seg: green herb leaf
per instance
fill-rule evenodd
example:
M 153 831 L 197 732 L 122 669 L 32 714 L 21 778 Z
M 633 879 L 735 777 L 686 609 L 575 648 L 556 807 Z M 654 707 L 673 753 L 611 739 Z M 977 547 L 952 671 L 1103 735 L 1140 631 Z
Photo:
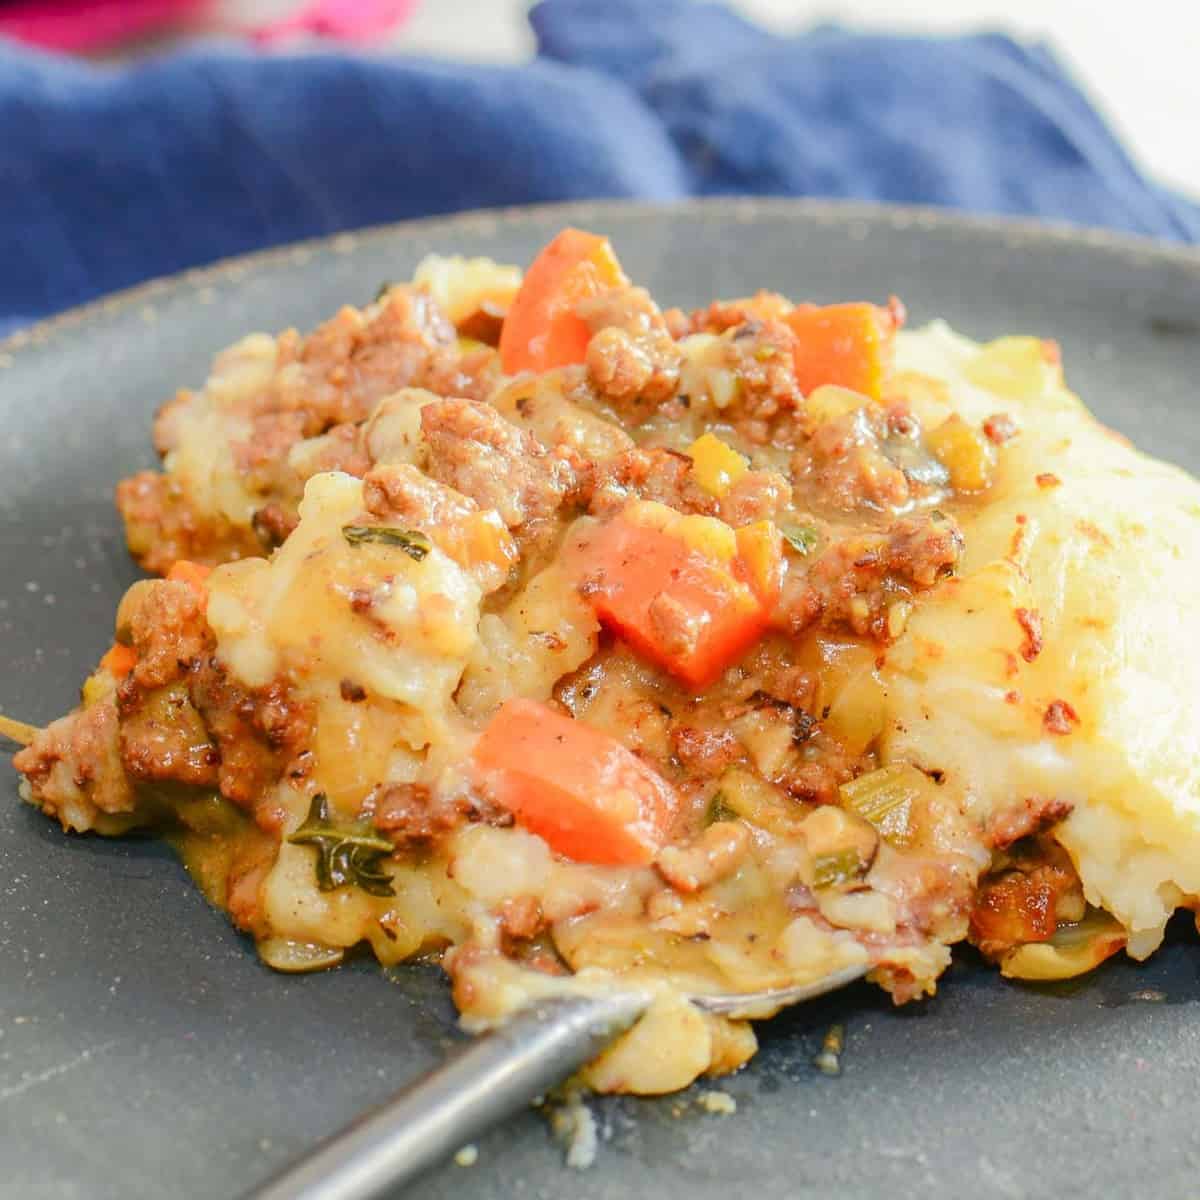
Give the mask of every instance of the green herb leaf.
M 720 790 L 716 790 L 710 800 L 705 815 L 704 825 L 707 827 L 721 821 L 732 821 L 740 819 L 739 814 L 728 804 L 725 794 Z
M 395 894 L 390 877 L 381 864 L 393 851 L 393 844 L 363 823 L 347 826 L 336 826 L 330 820 L 328 801 L 324 792 L 314 795 L 306 821 L 288 840 L 291 844 L 315 846 L 316 852 L 316 873 L 319 891 L 328 892 L 347 885 L 357 886 L 369 894 L 377 896 L 391 896 Z
M 814 886 L 818 888 L 827 888 L 857 879 L 863 874 L 864 864 L 857 849 L 847 849 L 832 853 L 816 856 L 813 861 L 814 875 Z
M 779 526 L 784 538 L 797 553 L 803 556 L 807 556 L 816 548 L 819 538 L 815 528 L 807 525 L 787 524 Z
M 431 548 L 431 542 L 424 534 L 418 531 L 382 526 L 361 526 L 349 525 L 342 528 L 343 535 L 350 544 L 355 546 L 368 543 L 375 543 L 398 547 L 419 563 L 427 556 Z

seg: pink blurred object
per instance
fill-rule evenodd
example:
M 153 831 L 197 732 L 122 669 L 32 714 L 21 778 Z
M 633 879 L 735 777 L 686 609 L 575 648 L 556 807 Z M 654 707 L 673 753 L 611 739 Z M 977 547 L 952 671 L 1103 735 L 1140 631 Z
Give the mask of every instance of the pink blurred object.
M 419 0 L 311 0 L 297 12 L 281 19 L 261 26 L 253 31 L 254 38 L 262 43 L 272 43 L 303 35 L 327 37 L 356 41 L 371 41 L 389 32 L 413 13 Z
M 0 0 L 0 34 L 42 47 L 75 53 L 101 50 L 144 35 L 185 25 L 205 12 L 221 7 L 210 0 Z M 272 44 L 304 35 L 367 42 L 386 34 L 410 16 L 420 0 L 307 0 L 294 13 L 243 31 L 261 44 Z
M 43 47 L 71 52 L 80 52 L 101 49 L 154 30 L 179 24 L 207 6 L 210 0 L 14 0 L 0 3 L 0 34 Z

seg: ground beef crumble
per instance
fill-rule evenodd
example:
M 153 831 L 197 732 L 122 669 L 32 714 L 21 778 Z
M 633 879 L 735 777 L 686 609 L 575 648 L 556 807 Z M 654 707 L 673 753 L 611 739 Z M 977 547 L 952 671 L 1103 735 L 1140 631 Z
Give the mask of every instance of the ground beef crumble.
M 427 293 L 418 288 L 398 287 L 390 289 L 377 305 L 363 312 L 346 307 L 306 337 L 291 329 L 278 338 L 276 365 L 270 386 L 254 403 L 255 412 L 300 412 L 305 414 L 305 436 L 315 436 L 333 425 L 363 420 L 377 401 L 390 392 L 421 382 L 432 356 L 437 350 L 454 346 L 456 332 Z
M 793 457 L 791 466 L 797 485 L 806 496 L 811 496 L 824 507 L 849 512 L 862 508 L 893 511 L 905 508 L 920 490 L 918 479 L 886 451 L 891 432 L 887 412 L 877 406 L 865 405 L 854 411 L 821 424 Z
M 553 517 L 564 504 L 576 497 L 587 474 L 587 464 L 572 451 L 560 446 L 549 452 L 532 435 L 512 425 L 490 406 L 452 397 L 427 404 L 421 411 L 422 430 L 430 448 L 430 476 L 471 498 L 483 508 L 495 508 L 510 529 L 518 530 L 529 524 Z
M 902 632 L 892 605 L 911 603 L 913 593 L 930 588 L 956 568 L 964 546 L 962 534 L 953 520 L 938 513 L 902 518 L 884 532 L 853 535 L 833 543 L 816 557 L 807 570 L 801 569 L 789 575 L 780 600 L 781 621 L 796 635 L 817 622 L 826 627 L 842 627 L 885 644 Z
M 985 842 L 995 849 L 1006 850 L 1019 840 L 1042 833 L 1069 815 L 1073 808 L 1071 802 L 1055 797 L 1034 796 L 1026 798 L 1019 803 L 998 812 L 989 821 L 985 831 Z
M 119 719 L 114 697 L 109 697 L 84 709 L 78 709 L 40 730 L 32 743 L 14 756 L 13 767 L 25 776 L 35 800 L 47 815 L 57 818 L 65 827 L 83 831 L 93 828 L 100 814 L 134 814 L 137 800 L 124 767 L 119 746 Z
M 371 819 L 375 828 L 388 837 L 400 848 L 444 837 L 467 823 L 484 823 L 503 826 L 512 824 L 512 814 L 496 807 L 482 797 L 466 792 L 453 795 L 438 793 L 426 785 L 418 783 L 381 785 L 368 797 L 362 813 Z
M 1077 921 L 1084 915 L 1085 907 L 1080 883 L 1068 854 L 1050 838 L 1042 837 L 1033 842 L 1025 853 L 1017 855 L 1008 866 L 984 879 L 976 892 L 970 919 L 969 939 L 987 957 L 997 959 L 1018 945 L 1046 941 L 1054 934 L 1060 921 Z
M 370 464 L 359 441 L 358 427 L 382 398 L 408 386 L 425 386 L 439 393 L 483 399 L 500 378 L 495 353 L 488 347 L 460 352 L 455 331 L 429 295 L 417 287 L 392 287 L 377 303 L 362 311 L 347 307 L 305 336 L 291 328 L 277 337 L 269 377 L 263 388 L 239 400 L 234 416 L 249 426 L 249 433 L 230 437 L 229 450 L 239 483 L 249 495 L 260 499 L 249 528 L 230 522 L 204 500 L 191 495 L 177 476 L 146 470 L 118 484 L 116 502 L 125 522 L 129 548 L 143 568 L 162 575 L 180 558 L 210 564 L 258 554 L 279 544 L 295 528 L 295 508 L 306 479 L 317 471 L 335 469 L 361 475 Z M 161 410 L 155 426 L 155 443 L 163 456 L 177 446 L 182 415 L 198 398 L 182 391 Z M 301 469 L 293 460 L 293 451 L 305 450 Z
M 586 361 L 589 380 L 600 399 L 634 423 L 645 418 L 673 394 L 678 383 L 682 357 L 658 307 L 645 289 L 638 287 L 620 287 L 578 303 L 577 311 L 588 323 L 593 335 L 587 348 Z
M 1051 702 L 1046 709 L 1043 718 L 1043 725 L 1047 732 L 1060 736 L 1070 734 L 1079 723 L 1079 717 L 1076 711 L 1070 703 L 1061 699 L 1056 699 Z
M 602 464 L 594 475 L 587 498 L 590 513 L 597 516 L 614 515 L 630 500 L 635 498 L 660 502 L 685 513 L 715 516 L 720 509 L 719 501 L 695 481 L 691 459 L 686 454 L 665 448 L 639 448 L 629 450 Z

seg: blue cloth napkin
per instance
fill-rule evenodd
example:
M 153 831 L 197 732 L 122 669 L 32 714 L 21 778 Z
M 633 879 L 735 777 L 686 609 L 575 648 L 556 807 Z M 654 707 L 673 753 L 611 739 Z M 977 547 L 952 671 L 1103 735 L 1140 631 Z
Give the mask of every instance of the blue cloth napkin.
M 726 193 L 809 195 L 937 205 L 1065 220 L 1185 241 L 1200 241 L 1200 210 L 1144 177 L 1049 52 L 994 35 L 940 38 L 861 35 L 824 27 L 793 38 L 774 37 L 720 6 L 681 0 L 545 0 L 531 13 L 540 53 L 525 66 L 498 67 L 328 53 L 277 57 L 216 43 L 130 67 L 95 66 L 0 43 L 0 331 L 140 280 L 255 248 L 384 221 L 477 207 L 600 196 L 663 199 Z

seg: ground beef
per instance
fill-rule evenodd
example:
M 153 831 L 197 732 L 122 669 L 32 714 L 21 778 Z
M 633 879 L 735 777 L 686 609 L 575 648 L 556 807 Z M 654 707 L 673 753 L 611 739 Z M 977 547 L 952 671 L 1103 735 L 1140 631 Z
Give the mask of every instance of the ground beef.
M 212 649 L 213 641 L 205 617 L 205 600 L 202 594 L 186 583 L 160 580 L 141 591 L 129 617 L 129 640 L 139 656 L 128 683 L 143 691 L 163 686 L 179 678 Z
M 817 677 L 808 669 L 788 662 L 779 655 L 767 656 L 762 664 L 759 679 L 760 694 L 775 703 L 784 704 L 796 711 L 812 711 L 818 685 Z
M 898 923 L 909 935 L 920 939 L 933 938 L 949 943 L 961 940 L 966 934 L 974 897 L 978 872 L 974 862 L 964 856 L 950 854 L 943 857 L 918 856 L 904 861 L 892 860 L 893 868 L 887 872 L 887 891 L 896 903 Z
M 189 674 L 189 695 L 219 753 L 218 786 L 223 797 L 244 808 L 252 809 L 270 786 L 284 774 L 310 743 L 313 716 L 307 706 L 296 701 L 282 682 L 259 689 L 245 689 L 231 680 L 220 661 L 210 656 Z
M 699 485 L 694 478 L 691 458 L 682 453 L 661 447 L 645 448 L 638 447 L 622 453 L 598 466 L 588 500 L 589 511 L 594 515 L 604 516 L 617 511 L 633 498 L 658 501 L 681 512 L 716 516 L 720 508 L 717 499 Z
M 632 499 L 658 501 L 682 513 L 715 516 L 736 527 L 775 517 L 790 504 L 792 494 L 790 486 L 782 475 L 772 471 L 749 471 L 719 500 L 696 482 L 691 458 L 684 453 L 662 447 L 635 447 L 596 465 L 586 495 L 589 512 L 594 515 L 605 516 L 616 512 Z
M 293 506 L 277 501 L 273 501 L 254 512 L 252 527 L 260 539 L 265 549 L 270 550 L 281 545 L 294 530 L 299 522 L 298 512 Z
M 723 414 L 746 443 L 761 445 L 795 446 L 805 434 L 809 424 L 794 372 L 794 336 L 789 327 L 779 321 L 752 319 L 736 328 L 727 344 L 725 365 L 735 373 L 738 383 L 736 399 Z
M 1017 945 L 1048 940 L 1054 934 L 1060 920 L 1075 921 L 1083 916 L 1085 906 L 1079 879 L 1065 851 L 1050 839 L 1042 838 L 1029 854 L 1018 858 L 1011 869 L 1005 869 L 986 878 L 978 888 L 970 918 L 969 939 L 988 957 L 997 959 Z
M 256 554 L 281 542 L 295 525 L 294 511 L 306 479 L 316 471 L 334 469 L 361 475 L 369 464 L 357 440 L 357 427 L 383 397 L 413 383 L 482 398 L 499 378 L 492 350 L 459 353 L 455 330 L 424 290 L 398 286 L 364 312 L 346 307 L 306 337 L 291 329 L 278 336 L 269 381 L 254 394 L 241 397 L 229 417 L 240 433 L 229 445 L 238 485 L 261 500 L 250 527 L 234 524 L 203 500 L 188 494 L 177 477 L 145 471 L 120 483 L 116 503 L 125 521 L 129 550 L 145 569 L 163 575 L 179 558 L 214 564 Z M 164 456 L 178 445 L 180 418 L 189 407 L 207 401 L 182 391 L 161 410 L 155 424 L 155 444 Z M 329 441 L 309 447 L 305 443 L 326 433 Z M 303 450 L 299 465 L 292 453 Z
M 1016 806 L 998 812 L 990 819 L 984 832 L 985 843 L 994 849 L 1006 850 L 1018 840 L 1042 833 L 1069 815 L 1073 807 L 1071 802 L 1058 798 L 1034 796 L 1026 798 Z
M 430 403 L 421 410 L 422 429 L 430 451 L 429 475 L 476 501 L 481 507 L 496 509 L 511 530 L 553 517 L 566 502 L 578 496 L 588 465 L 574 452 L 562 447 L 548 452 L 532 435 L 512 425 L 490 406 L 458 398 L 450 398 Z
M 296 411 L 259 413 L 252 418 L 250 432 L 246 439 L 232 443 L 233 460 L 248 490 L 262 494 L 282 490 L 292 484 L 292 474 L 289 469 L 288 458 L 292 448 L 309 435 L 306 431 L 310 421 L 305 413 Z
M 863 507 L 879 510 L 894 511 L 906 507 L 914 497 L 913 476 L 885 450 L 890 431 L 887 413 L 877 405 L 865 405 L 854 411 L 822 423 L 793 455 L 791 467 L 799 492 L 820 507 L 852 512 Z
M 135 796 L 122 765 L 118 741 L 119 719 L 114 698 L 110 696 L 84 709 L 79 709 L 39 731 L 31 744 L 14 756 L 13 767 L 26 776 L 32 800 L 49 816 L 57 818 L 64 828 L 85 831 L 94 827 L 101 814 L 133 814 L 137 808 Z
M 212 565 L 262 553 L 261 546 L 253 530 L 235 527 L 219 515 L 203 511 L 184 491 L 175 478 L 152 471 L 143 471 L 118 483 L 115 496 L 116 504 L 125 523 L 127 543 L 132 555 L 145 570 L 164 575 L 173 564 L 181 559 Z
M 588 323 L 593 335 L 587 348 L 586 361 L 589 381 L 603 402 L 636 423 L 648 416 L 673 395 L 678 383 L 682 356 L 656 304 L 645 289 L 638 287 L 620 287 L 580 302 L 576 310 Z
M 220 754 L 210 740 L 202 719 L 191 703 L 186 684 L 176 683 L 170 687 L 159 688 L 147 694 L 134 687 L 122 690 L 119 695 L 121 759 L 129 776 L 143 782 L 169 782 L 196 787 L 213 788 L 218 785 Z
M 883 556 L 888 571 L 918 588 L 929 588 L 956 569 L 966 542 L 955 520 L 937 512 L 899 519 L 887 532 Z
M 134 644 L 146 654 L 116 689 L 120 758 L 127 775 L 137 780 L 216 788 L 226 799 L 251 810 L 306 748 L 311 734 L 311 715 L 280 682 L 261 689 L 244 689 L 229 679 L 223 666 L 212 654 L 212 639 L 206 625 L 173 592 L 187 586 L 158 580 L 134 617 Z
M 896 605 L 910 604 L 912 593 L 929 588 L 955 569 L 963 548 L 963 538 L 955 522 L 939 513 L 902 518 L 885 532 L 854 535 L 833 543 L 818 555 L 806 572 L 802 568 L 789 573 L 780 601 L 781 620 L 795 635 L 817 622 L 826 627 L 840 627 L 887 644 L 904 630 Z
M 802 761 L 791 767 L 779 782 L 794 798 L 817 804 L 831 804 L 837 801 L 839 787 L 857 775 L 857 760 L 832 751 L 819 759 Z
M 726 768 L 744 757 L 745 751 L 737 737 L 728 729 L 700 728 L 684 724 L 674 725 L 671 731 L 671 739 L 674 752 L 687 771 L 707 776 L 719 776 Z
M 437 395 L 454 396 L 481 401 L 489 397 L 501 379 L 499 356 L 488 347 L 472 349 L 462 352 L 456 347 L 439 347 L 432 352 L 420 376 L 420 385 Z
M 502 933 L 506 939 L 526 941 L 535 937 L 545 928 L 546 923 L 541 904 L 536 896 L 527 894 L 510 897 L 502 903 L 499 913 Z
M 421 289 L 394 286 L 373 308 L 362 312 L 348 307 L 305 337 L 290 329 L 278 338 L 276 369 L 269 388 L 255 401 L 256 412 L 295 412 L 304 414 L 306 436 L 315 436 L 333 425 L 364 420 L 376 402 L 391 391 L 422 382 L 434 352 L 455 346 L 456 332 L 429 295 Z
M 37 800 L 51 812 L 71 805 L 75 827 L 91 827 L 95 811 L 126 812 L 135 808 L 129 780 L 219 789 L 223 797 L 251 808 L 307 744 L 311 730 L 308 710 L 294 702 L 282 684 L 249 691 L 232 683 L 213 654 L 214 640 L 205 619 L 203 594 L 186 583 L 163 580 L 141 582 L 131 588 L 118 613 L 118 625 L 137 653 L 136 663 L 110 697 L 55 724 L 18 758 L 18 767 L 29 775 Z
M 364 475 L 363 486 L 364 505 L 369 513 L 383 521 L 431 531 L 442 524 L 469 516 L 479 511 L 478 505 L 470 498 L 439 483 L 413 466 L 406 464 L 387 464 L 372 468 Z
M 456 369 L 459 359 L 451 328 L 424 293 L 392 289 L 376 314 L 368 318 L 348 308 L 299 344 L 293 331 L 280 336 L 276 371 L 270 387 L 254 400 L 250 436 L 232 445 L 234 463 L 248 492 L 270 498 L 264 509 L 275 505 L 286 518 L 298 503 L 306 480 L 318 472 L 338 470 L 361 477 L 371 464 L 360 435 L 360 425 L 383 396 L 414 383 L 424 383 L 436 364 L 439 377 L 447 385 L 469 387 L 469 376 Z M 269 515 L 255 525 L 272 535 L 289 524 Z
M 784 476 L 777 472 L 766 470 L 752 470 L 745 473 L 720 500 L 720 516 L 725 522 L 736 527 L 776 518 L 791 505 L 793 494 L 791 485 Z
M 295 472 L 301 485 L 315 474 L 333 471 L 340 471 L 360 478 L 370 468 L 371 459 L 363 443 L 362 426 L 354 423 L 344 423 L 333 427 L 319 437 L 307 440 L 298 452 L 290 455 L 290 465 Z
M 787 298 L 777 293 L 761 290 L 752 297 L 713 301 L 707 308 L 694 310 L 689 315 L 673 308 L 665 316 L 676 337 L 681 337 L 696 333 L 722 334 L 728 330 L 752 321 L 781 320 L 793 306 Z
M 502 826 L 512 824 L 512 814 L 471 793 L 442 794 L 421 783 L 381 785 L 368 798 L 363 812 L 371 818 L 376 829 L 387 836 L 399 847 L 443 837 L 465 824 L 482 822 Z

